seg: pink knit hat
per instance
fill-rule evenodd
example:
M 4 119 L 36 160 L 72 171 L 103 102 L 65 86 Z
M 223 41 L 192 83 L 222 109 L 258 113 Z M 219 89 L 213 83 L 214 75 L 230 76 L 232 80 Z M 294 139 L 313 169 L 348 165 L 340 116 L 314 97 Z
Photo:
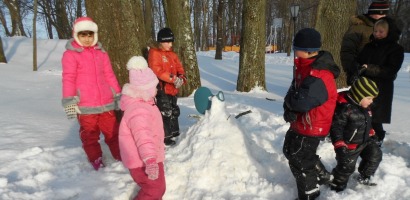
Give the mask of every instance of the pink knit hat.
M 94 32 L 94 40 L 92 44 L 93 47 L 98 41 L 98 27 L 96 23 L 89 17 L 80 17 L 75 20 L 73 27 L 73 37 L 78 44 L 82 46 L 78 38 L 78 33 L 82 31 L 90 31 Z
M 122 91 L 122 94 L 127 95 L 134 98 L 141 98 L 146 101 L 147 101 L 155 97 L 157 90 L 156 86 L 157 86 L 159 82 L 157 76 L 153 72 L 148 66 L 147 61 L 141 56 L 134 56 L 127 62 L 127 68 L 129 71 L 129 79 L 130 83 L 125 84 Z

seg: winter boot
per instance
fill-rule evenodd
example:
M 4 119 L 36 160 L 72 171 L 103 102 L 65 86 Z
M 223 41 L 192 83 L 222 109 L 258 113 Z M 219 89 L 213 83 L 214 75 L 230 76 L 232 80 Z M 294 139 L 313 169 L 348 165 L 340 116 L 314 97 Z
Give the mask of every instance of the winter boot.
M 346 189 L 347 185 L 340 185 L 336 183 L 334 181 L 329 184 L 331 190 L 338 192 L 340 192 Z
M 93 162 L 91 162 L 92 165 L 95 170 L 97 171 L 101 168 L 105 167 L 105 166 L 102 161 L 102 158 L 100 157 Z
M 165 145 L 168 146 L 173 146 L 177 143 L 175 141 L 170 138 L 165 138 L 164 141 Z
M 172 137 L 177 137 L 181 134 L 180 133 L 179 131 L 175 131 L 173 132 L 172 133 Z
M 315 166 L 315 168 L 317 172 L 318 177 L 318 181 L 319 185 L 328 184 L 330 183 L 332 178 L 331 173 L 328 172 L 324 166 L 320 161 L 318 161 Z
M 320 191 L 318 190 L 312 193 L 308 194 L 299 195 L 298 200 L 313 200 L 320 196 Z
M 374 186 L 378 184 L 370 182 L 370 177 L 366 176 L 360 174 L 357 178 L 358 183 L 363 185 L 372 186 Z

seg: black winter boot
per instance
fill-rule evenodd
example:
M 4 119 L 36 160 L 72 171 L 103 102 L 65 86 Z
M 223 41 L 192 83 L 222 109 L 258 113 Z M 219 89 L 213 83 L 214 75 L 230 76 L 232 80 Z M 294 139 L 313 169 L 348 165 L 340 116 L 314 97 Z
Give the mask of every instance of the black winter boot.
M 173 146 L 177 143 L 175 141 L 170 138 L 165 138 L 164 140 L 164 144 L 167 146 Z
M 318 181 L 319 185 L 328 184 L 333 180 L 331 180 L 332 178 L 331 173 L 328 172 L 320 160 L 316 163 L 315 168 L 317 171 L 318 177 Z
M 313 200 L 320 196 L 320 191 L 318 190 L 310 194 L 306 194 L 300 195 L 299 196 L 297 200 Z

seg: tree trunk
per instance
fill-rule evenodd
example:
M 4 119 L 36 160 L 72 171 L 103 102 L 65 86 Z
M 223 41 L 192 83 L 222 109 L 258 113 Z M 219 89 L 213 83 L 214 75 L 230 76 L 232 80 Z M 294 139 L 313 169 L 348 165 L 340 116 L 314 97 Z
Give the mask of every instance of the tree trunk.
M 217 17 L 217 33 L 216 46 L 215 59 L 218 60 L 222 60 L 223 39 L 224 34 L 222 30 L 223 30 L 223 16 L 224 0 L 219 0 L 218 4 Z
M 332 54 L 335 61 L 340 68 L 341 68 L 340 54 L 341 42 L 344 34 L 347 30 L 349 26 L 349 22 L 350 16 L 354 15 L 356 11 L 356 0 L 343 1 L 335 0 L 328 0 L 326 1 L 320 1 L 318 8 L 316 26 L 315 28 L 321 33 L 322 37 L 322 49 L 328 51 Z M 338 88 L 346 86 L 344 73 L 342 71 L 342 75 L 336 80 Z
M 104 1 L 96 0 L 85 0 L 87 15 L 91 17 L 97 23 L 99 31 L 98 34 L 99 40 L 103 45 L 104 48 L 109 54 L 113 68 L 121 85 L 129 82 L 128 71 L 125 66 L 128 61 L 131 57 L 136 55 L 143 56 L 143 49 L 146 48 L 146 44 L 145 27 L 143 21 L 143 16 L 141 1 L 121 0 Z
M 82 0 L 77 0 L 77 4 L 75 5 L 77 5 L 76 10 L 75 14 L 76 12 L 76 18 L 78 18 L 82 16 Z
M 0 63 L 7 63 L 7 61 L 6 57 L 4 53 L 2 41 L 1 37 L 0 39 Z
M 265 53 L 266 23 L 265 12 L 259 12 L 266 8 L 266 0 L 244 0 L 242 19 L 242 31 L 239 67 L 239 71 L 237 83 L 237 91 L 248 92 L 254 88 L 259 87 L 264 90 L 266 90 L 265 75 Z
M 7 26 L 7 22 L 6 20 L 2 9 L 0 9 L 0 21 L 3 26 L 4 30 L 5 30 L 5 34 L 6 36 L 10 36 L 11 34 Z
M 203 20 L 201 17 L 201 1 L 203 0 L 195 0 L 194 3 L 194 7 L 193 11 L 194 21 L 193 19 L 194 25 L 194 29 L 195 47 L 196 51 L 198 51 L 200 50 L 201 42 L 201 27 L 200 25 Z
M 209 28 L 208 24 L 209 18 L 208 12 L 209 12 L 208 6 L 209 8 L 209 0 L 205 0 L 203 3 L 202 7 L 203 7 L 202 13 L 203 18 L 202 22 L 201 39 L 201 49 L 203 50 L 207 50 L 209 45 L 208 42 Z
M 55 3 L 56 23 L 56 28 L 58 35 L 59 39 L 68 39 L 72 37 L 71 26 L 71 25 L 69 22 L 67 13 L 66 9 L 66 5 L 65 0 L 57 0 Z
M 200 76 L 199 71 L 195 49 L 191 24 L 190 20 L 189 1 L 187 0 L 166 0 L 165 12 L 171 14 L 166 16 L 168 20 L 168 24 L 173 31 L 175 36 L 175 41 L 173 47 L 174 50 L 178 55 L 183 65 L 189 83 L 180 89 L 179 95 L 185 97 L 191 95 L 197 88 L 201 86 L 200 80 Z
M 37 71 L 37 32 L 36 28 L 37 16 L 37 0 L 34 0 L 33 5 L 34 14 L 33 15 L 33 71 Z
M 152 0 L 145 0 L 144 3 L 144 8 L 145 12 L 144 17 L 144 21 L 146 34 L 145 34 L 147 38 L 145 39 L 149 42 L 146 43 L 153 43 L 151 42 L 155 41 L 155 31 L 154 24 L 153 11 Z
M 17 0 L 4 0 L 4 2 L 9 10 L 12 23 L 12 29 L 11 36 L 27 36 L 24 30 L 22 19 L 20 14 L 20 10 L 19 1 Z

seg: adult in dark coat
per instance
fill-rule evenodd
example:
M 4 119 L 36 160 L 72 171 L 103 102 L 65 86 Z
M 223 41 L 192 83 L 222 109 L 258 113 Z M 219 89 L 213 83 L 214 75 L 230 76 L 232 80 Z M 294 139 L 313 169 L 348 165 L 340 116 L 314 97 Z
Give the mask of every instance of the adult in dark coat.
M 358 66 L 356 60 L 359 54 L 365 45 L 370 42 L 369 38 L 373 31 L 373 27 L 375 22 L 379 19 L 386 16 L 389 10 L 389 5 L 387 1 L 373 1 L 370 5 L 366 14 L 352 16 L 350 19 L 350 25 L 348 29 L 345 33 L 342 40 L 340 54 L 341 62 L 343 69 L 346 74 L 346 81 L 349 86 L 355 80 L 357 72 Z
M 404 56 L 404 49 L 397 42 L 401 33 L 400 31 L 391 18 L 381 18 L 375 25 L 373 34 L 370 38 L 371 42 L 366 45 L 365 46 L 359 55 L 358 60 L 359 65 L 362 66 L 362 70 L 361 75 L 367 77 L 376 82 L 380 92 L 378 97 L 375 100 L 372 109 L 373 113 L 372 122 L 373 127 L 380 142 L 382 142 L 385 136 L 386 131 L 383 128 L 383 123 L 391 123 L 391 117 L 394 88 L 394 80 L 395 80 L 403 62 Z M 379 30 L 376 29 L 379 27 L 387 27 L 387 36 L 383 38 L 377 36 Z

